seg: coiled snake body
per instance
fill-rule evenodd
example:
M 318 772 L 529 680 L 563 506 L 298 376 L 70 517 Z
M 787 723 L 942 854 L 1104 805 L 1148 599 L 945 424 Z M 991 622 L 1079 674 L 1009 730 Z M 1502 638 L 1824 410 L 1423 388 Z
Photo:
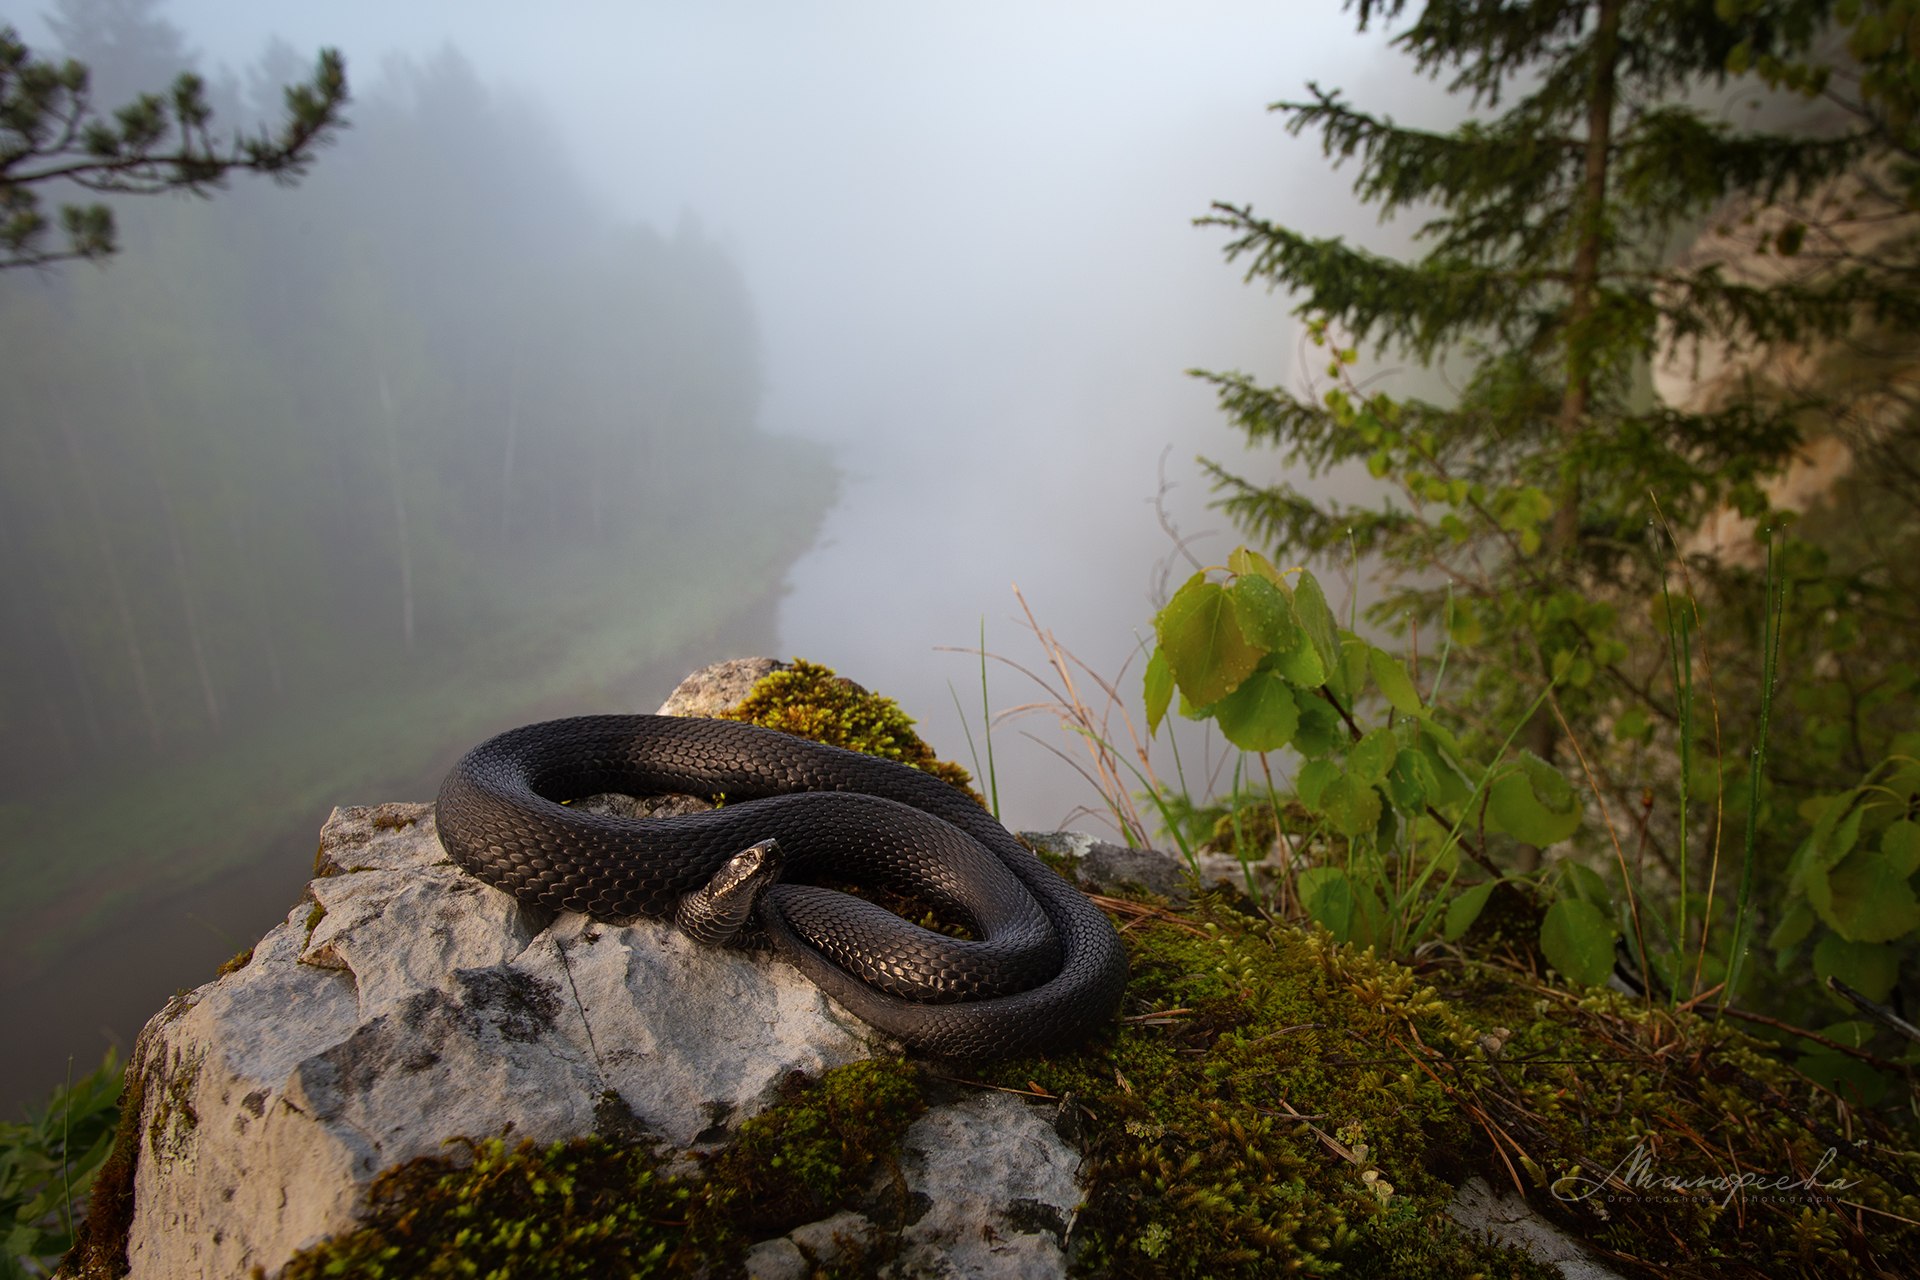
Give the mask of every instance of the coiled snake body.
M 1112 925 L 1086 897 L 1044 865 L 969 797 L 939 779 L 910 767 L 739 722 L 666 716 L 603 715 L 543 722 L 503 733 L 468 752 L 444 781 L 435 806 L 440 838 L 455 861 L 476 877 L 529 903 L 620 922 L 642 915 L 675 919 L 702 940 L 721 940 L 752 915 L 778 953 L 863 1021 L 931 1054 L 983 1058 L 1070 1047 L 1112 1019 L 1127 978 L 1124 954 Z M 723 796 L 723 807 L 679 818 L 627 819 L 569 809 L 559 802 L 601 792 Z M 966 921 L 977 940 L 960 940 L 915 926 L 875 905 L 806 880 L 853 881 L 906 892 Z

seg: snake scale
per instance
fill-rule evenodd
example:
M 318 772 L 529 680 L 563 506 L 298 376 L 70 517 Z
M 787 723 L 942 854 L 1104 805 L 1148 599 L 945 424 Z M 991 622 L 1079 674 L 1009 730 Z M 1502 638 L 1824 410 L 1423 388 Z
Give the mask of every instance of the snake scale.
M 549 721 L 505 732 L 472 749 L 446 777 L 435 804 L 440 838 L 455 861 L 471 874 L 527 903 L 620 923 L 641 916 L 674 919 L 701 940 L 722 940 L 751 916 L 776 952 L 863 1021 L 929 1054 L 960 1058 L 998 1057 L 1072 1047 L 1113 1019 L 1128 975 L 1123 949 L 1110 922 L 1085 896 L 1038 860 L 970 797 L 936 777 L 896 763 L 731 720 L 603 714 Z M 561 802 L 601 792 L 643 795 L 677 792 L 725 799 L 715 810 L 672 818 L 630 819 L 573 810 Z M 911 895 L 963 920 L 975 937 L 964 940 L 926 929 L 822 882 L 873 885 Z

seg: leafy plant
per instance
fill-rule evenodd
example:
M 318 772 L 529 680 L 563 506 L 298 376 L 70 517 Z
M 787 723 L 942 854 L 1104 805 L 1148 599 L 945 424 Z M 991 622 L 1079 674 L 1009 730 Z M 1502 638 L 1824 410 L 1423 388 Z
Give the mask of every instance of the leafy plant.
M 1894 751 L 1852 789 L 1809 799 L 1800 812 L 1812 824 L 1789 869 L 1788 894 L 1792 902 L 1768 939 L 1781 972 L 1796 964 L 1809 942 L 1814 972 L 1823 983 L 1835 977 L 1874 1001 L 1887 1000 L 1920 935 L 1920 900 L 1912 879 L 1920 869 L 1920 734 L 1903 735 Z
M 1511 752 L 1512 736 L 1483 761 L 1470 754 L 1420 695 L 1414 676 L 1399 658 L 1338 624 L 1319 581 L 1304 567 L 1283 573 L 1259 553 L 1242 546 L 1221 569 L 1197 571 L 1172 597 L 1154 620 L 1156 641 L 1142 679 L 1148 730 L 1156 733 L 1177 696 L 1182 715 L 1212 721 L 1229 742 L 1258 760 L 1269 815 L 1304 815 L 1276 822 L 1299 901 L 1335 937 L 1399 954 L 1433 936 L 1459 937 L 1476 921 L 1501 873 L 1485 849 L 1490 838 L 1544 847 L 1566 840 L 1581 826 L 1584 803 L 1562 774 L 1526 751 Z M 1612 924 L 1605 916 L 1561 903 L 1550 913 L 1543 943 L 1553 960 L 1580 981 L 1599 981 L 1611 964 Z M 1299 759 L 1286 795 L 1273 777 L 1271 756 L 1285 750 Z M 1492 879 L 1470 886 L 1460 880 L 1462 856 L 1478 861 Z
M 94 1176 L 109 1153 L 117 1121 L 123 1071 L 111 1049 L 98 1068 L 55 1090 L 46 1107 L 20 1123 L 0 1124 L 0 1223 L 6 1231 L 5 1249 L 0 1251 L 0 1277 L 25 1277 L 43 1274 L 73 1243 L 75 1222 Z
M 1471 814 L 1440 801 L 1432 829 L 1520 823 L 1535 837 L 1506 850 L 1502 872 L 1530 873 L 1550 835 L 1618 879 L 1554 868 L 1545 951 L 1569 975 L 1600 975 L 1621 936 L 1649 988 L 1678 1003 L 1716 993 L 1802 1017 L 1829 1005 L 1817 981 L 1851 971 L 1883 992 L 1920 957 L 1920 931 L 1866 941 L 1906 920 L 1901 838 L 1837 852 L 1862 786 L 1888 783 L 1920 694 L 1919 344 L 1920 164 L 1914 87 L 1920 35 L 1909 0 L 1728 0 L 1694 6 L 1578 0 L 1500 7 L 1455 0 L 1354 0 L 1360 25 L 1397 23 L 1393 42 L 1421 72 L 1445 78 L 1470 115 L 1450 130 L 1396 122 L 1319 85 L 1275 109 L 1357 171 L 1354 190 L 1384 215 L 1418 209 L 1420 252 L 1402 260 L 1275 223 L 1244 204 L 1216 203 L 1209 217 L 1250 279 L 1294 295 L 1315 373 L 1299 392 L 1234 372 L 1204 372 L 1234 424 L 1296 471 L 1279 481 L 1210 464 L 1226 510 L 1277 559 L 1368 559 L 1384 589 L 1367 616 L 1385 635 L 1442 636 L 1453 647 L 1447 705 L 1463 776 L 1492 769 Z M 1346 745 L 1319 761 L 1307 732 L 1296 786 L 1334 839 L 1358 839 L 1360 857 L 1446 846 L 1419 820 L 1382 844 L 1395 798 L 1383 783 L 1355 790 Z M 1373 910 L 1338 874 L 1318 870 L 1303 888 L 1330 916 Z M 1370 500 L 1338 503 L 1301 478 L 1361 467 L 1382 484 Z M 1421 384 L 1384 382 L 1361 366 L 1363 350 L 1446 372 Z M 1773 114 L 1734 118 L 1701 85 L 1775 92 Z M 1768 932 L 1818 952 L 1777 947 L 1788 967 L 1766 982 L 1741 953 Z M 1273 697 L 1278 658 L 1218 721 L 1225 732 Z M 1842 461 L 1837 481 L 1793 482 L 1811 445 Z M 1887 887 L 1876 908 L 1846 911 L 1852 880 Z M 1818 129 L 1790 109 L 1816 96 L 1835 109 Z M 1585 823 L 1564 802 L 1575 780 L 1590 794 Z M 1797 895 L 1830 888 L 1841 877 L 1826 916 Z M 1220 679 L 1184 694 L 1208 710 Z M 1243 676 L 1229 644 L 1220 651 L 1224 676 Z

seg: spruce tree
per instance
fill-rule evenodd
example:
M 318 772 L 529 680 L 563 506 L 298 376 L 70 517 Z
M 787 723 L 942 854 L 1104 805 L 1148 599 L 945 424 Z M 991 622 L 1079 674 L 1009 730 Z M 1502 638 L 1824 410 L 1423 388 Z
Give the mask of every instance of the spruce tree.
M 1648 721 L 1671 736 L 1689 715 L 1670 680 L 1673 656 L 1635 639 L 1690 643 L 1691 607 L 1663 611 L 1723 568 L 1700 556 L 1683 566 L 1695 530 L 1730 507 L 1767 529 L 1773 522 L 1764 482 L 1788 464 L 1801 442 L 1808 404 L 1788 394 L 1740 394 L 1698 413 L 1657 402 L 1647 383 L 1655 359 L 1819 343 L 1868 325 L 1911 330 L 1920 320 L 1910 273 L 1882 261 L 1856 261 L 1766 287 L 1671 254 L 1673 244 L 1731 201 L 1773 206 L 1801 201 L 1887 146 L 1884 117 L 1869 112 L 1827 130 L 1742 128 L 1701 105 L 1750 66 L 1808 97 L 1828 87 L 1815 53 L 1834 7 L 1823 0 L 1428 0 L 1392 42 L 1473 106 L 1473 118 L 1443 133 L 1396 123 L 1315 84 L 1305 99 L 1275 104 L 1293 132 L 1317 132 L 1329 159 L 1358 162 L 1355 192 L 1383 214 L 1421 212 L 1418 260 L 1400 261 L 1288 229 L 1244 205 L 1218 204 L 1206 222 L 1231 229 L 1228 258 L 1246 263 L 1248 276 L 1292 292 L 1328 358 L 1325 382 L 1300 394 L 1236 373 L 1205 373 L 1237 427 L 1312 476 L 1357 462 L 1398 491 L 1373 506 L 1325 502 L 1303 484 L 1255 480 L 1207 463 L 1235 520 L 1287 559 L 1374 557 L 1389 583 L 1372 615 L 1434 655 L 1452 628 L 1446 701 L 1494 745 L 1522 722 L 1521 743 L 1578 778 L 1582 771 L 1566 735 L 1589 741 L 1596 727 Z M 1363 389 L 1351 368 L 1368 347 L 1377 355 L 1469 368 L 1450 404 Z M 1360 28 L 1401 19 L 1405 0 L 1356 0 Z M 1807 226 L 1789 222 L 1762 249 L 1791 257 L 1810 239 Z

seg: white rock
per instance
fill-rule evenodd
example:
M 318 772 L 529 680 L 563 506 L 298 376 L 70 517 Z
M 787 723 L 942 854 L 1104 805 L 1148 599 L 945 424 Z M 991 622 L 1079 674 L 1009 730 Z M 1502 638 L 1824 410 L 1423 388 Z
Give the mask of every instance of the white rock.
M 1482 1177 L 1474 1176 L 1459 1188 L 1447 1211 L 1452 1218 L 1466 1226 L 1486 1233 L 1496 1241 L 1527 1253 L 1538 1261 L 1554 1266 L 1566 1280 L 1619 1280 L 1618 1275 L 1595 1260 L 1580 1243 L 1534 1210 L 1523 1197 L 1512 1191 L 1496 1192 Z
M 698 946 L 663 924 L 608 927 L 571 914 L 551 919 L 464 875 L 440 850 L 428 805 L 337 810 L 322 834 L 322 863 L 340 870 L 309 886 L 316 907 L 302 904 L 256 947 L 250 964 L 172 1004 L 143 1033 L 144 1117 L 129 1254 L 134 1276 L 240 1275 L 257 1265 L 271 1274 L 297 1249 L 349 1227 L 362 1189 L 381 1170 L 416 1156 L 441 1153 L 448 1138 L 506 1133 L 543 1141 L 598 1132 L 625 1138 L 646 1132 L 680 1147 L 721 1133 L 764 1106 L 789 1071 L 818 1072 L 872 1055 L 875 1036 L 791 969 L 766 957 Z
M 1005 1093 L 981 1093 L 930 1111 L 908 1129 L 900 1163 L 912 1198 L 926 1210 L 902 1230 L 899 1254 L 883 1274 L 900 1277 L 1005 1278 L 1032 1280 L 1066 1275 L 1065 1239 L 1082 1196 L 1076 1178 L 1080 1160 L 1039 1110 Z
M 880 1242 L 880 1232 L 876 1224 L 861 1214 L 851 1211 L 843 1211 L 827 1218 L 795 1228 L 785 1238 L 795 1244 L 813 1266 L 825 1268 L 850 1263 L 856 1264 L 870 1253 Z
M 745 1272 L 749 1280 L 807 1280 L 813 1271 L 807 1259 L 793 1241 L 783 1236 L 755 1245 L 747 1251 L 744 1261 Z
M 139 1036 L 129 1074 L 143 1085 L 128 1257 L 135 1280 L 275 1273 L 295 1251 L 352 1227 L 366 1187 L 379 1172 L 417 1156 L 445 1154 L 453 1137 L 652 1139 L 679 1149 L 719 1139 L 767 1104 L 789 1072 L 818 1073 L 869 1056 L 884 1042 L 789 967 L 768 957 L 704 947 L 651 920 L 621 927 L 527 908 L 464 874 L 441 850 L 428 804 L 337 810 L 326 824 L 308 897 L 256 946 L 247 965 L 171 1002 Z M 1064 1239 L 1081 1194 L 1073 1177 L 1080 1161 L 1040 1112 L 1005 1094 L 980 1094 L 931 1110 L 909 1129 L 898 1167 L 916 1211 L 894 1239 L 860 1214 L 842 1213 L 754 1247 L 747 1268 L 770 1279 L 887 1254 L 896 1276 L 1057 1276 L 1065 1273 Z M 686 681 L 669 706 L 713 710 L 737 700 L 770 660 L 718 664 Z

